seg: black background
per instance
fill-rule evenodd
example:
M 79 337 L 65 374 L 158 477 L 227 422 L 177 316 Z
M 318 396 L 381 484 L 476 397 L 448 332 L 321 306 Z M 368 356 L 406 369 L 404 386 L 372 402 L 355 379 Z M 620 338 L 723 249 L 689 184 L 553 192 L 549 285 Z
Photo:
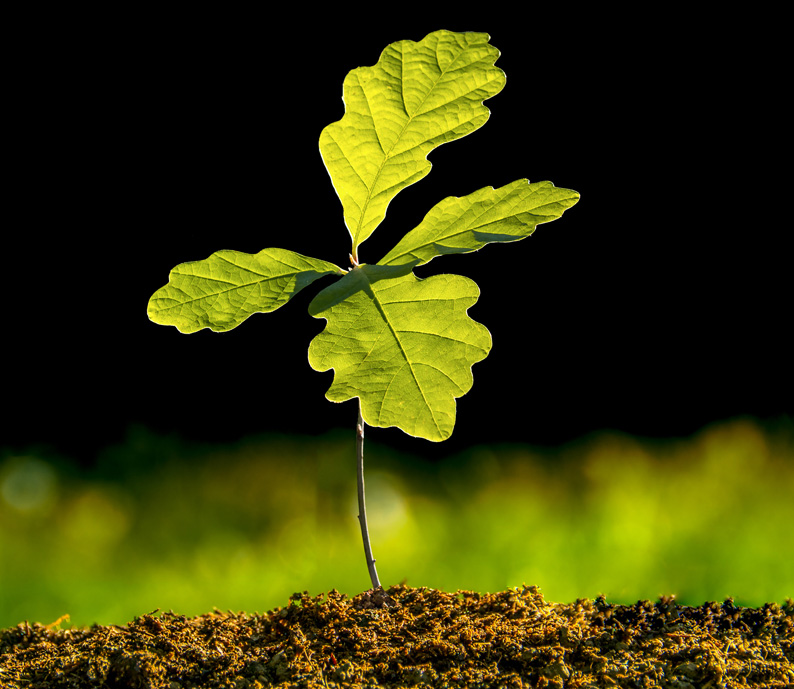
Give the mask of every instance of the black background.
M 656 438 L 688 434 L 713 421 L 744 415 L 789 422 L 792 411 L 791 258 L 784 241 L 792 228 L 776 218 L 784 194 L 757 156 L 772 127 L 743 96 L 754 82 L 753 50 L 709 21 L 678 24 L 657 16 L 584 16 L 563 5 L 500 16 L 485 11 L 441 18 L 372 18 L 340 28 L 339 18 L 296 6 L 280 17 L 239 14 L 120 14 L 35 18 L 19 27 L 21 48 L 13 66 L 12 182 L 4 252 L 4 399 L 0 447 L 48 446 L 88 464 L 106 444 L 120 442 L 132 424 L 201 441 L 228 441 L 268 430 L 315 435 L 355 425 L 356 403 L 333 404 L 323 398 L 333 373 L 315 373 L 307 363 L 307 344 L 325 323 L 307 316 L 306 306 L 328 277 L 273 314 L 254 316 L 232 332 L 185 335 L 147 320 L 146 303 L 177 263 L 205 258 L 220 248 L 252 252 L 279 246 L 346 266 L 350 240 L 317 144 L 321 128 L 343 116 L 342 81 L 351 68 L 375 63 L 386 44 L 403 39 L 419 40 L 435 29 L 486 31 L 502 54 L 497 64 L 508 74 L 504 91 L 486 103 L 492 116 L 483 129 L 431 152 L 432 173 L 393 199 L 384 223 L 361 248 L 361 261 L 375 263 L 440 200 L 524 177 L 578 190 L 582 200 L 562 217 L 518 244 L 488 246 L 477 254 L 439 258 L 416 272 L 421 276 L 453 271 L 476 280 L 483 295 L 469 314 L 490 329 L 494 344 L 489 358 L 474 367 L 474 388 L 459 403 L 454 437 L 439 446 L 392 430 L 371 432 L 380 441 L 430 458 L 483 442 L 516 441 L 553 445 L 607 427 Z

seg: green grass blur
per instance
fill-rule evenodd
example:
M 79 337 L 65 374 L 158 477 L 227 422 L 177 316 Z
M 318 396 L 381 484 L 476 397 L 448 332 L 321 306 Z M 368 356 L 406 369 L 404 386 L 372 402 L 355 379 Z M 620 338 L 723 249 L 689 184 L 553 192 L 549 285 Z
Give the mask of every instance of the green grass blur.
M 366 450 L 367 497 L 373 547 L 382 583 L 489 592 L 530 583 L 540 586 L 547 600 L 566 602 L 603 593 L 611 602 L 625 603 L 671 593 L 689 605 L 732 596 L 740 605 L 757 605 L 794 596 L 794 434 L 784 426 L 775 430 L 745 418 L 709 427 L 690 439 L 660 442 L 602 433 L 550 451 L 515 445 L 479 447 L 436 464 L 393 453 L 369 435 Z M 157 608 L 195 616 L 215 608 L 261 612 L 286 603 L 290 593 L 307 590 L 314 595 L 334 588 L 352 595 L 369 587 L 357 519 L 353 434 L 314 439 L 275 437 L 253 438 L 232 446 L 196 446 L 134 428 L 124 444 L 108 449 L 92 471 L 77 471 L 69 461 L 40 452 L 0 455 L 0 628 L 25 620 L 49 623 L 68 613 L 74 625 L 121 623 Z

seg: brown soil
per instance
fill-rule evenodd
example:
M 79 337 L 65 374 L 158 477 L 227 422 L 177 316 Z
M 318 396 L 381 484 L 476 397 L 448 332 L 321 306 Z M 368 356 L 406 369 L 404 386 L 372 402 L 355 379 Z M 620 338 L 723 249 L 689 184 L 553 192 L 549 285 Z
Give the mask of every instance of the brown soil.
M 546 602 L 535 586 L 488 595 L 471 592 L 446 593 L 432 589 L 397 586 L 363 593 L 351 599 L 335 591 L 313 598 L 306 593 L 293 595 L 288 606 L 260 615 L 213 612 L 192 619 L 171 613 L 142 615 L 126 625 L 59 630 L 54 625 L 24 624 L 0 631 L 0 686 L 4 688 L 87 687 L 226 688 L 283 687 L 525 687 L 785 687 L 794 685 L 794 601 L 755 608 L 736 607 L 732 600 L 693 607 L 680 606 L 671 598 L 612 606 L 602 597 L 566 605 Z

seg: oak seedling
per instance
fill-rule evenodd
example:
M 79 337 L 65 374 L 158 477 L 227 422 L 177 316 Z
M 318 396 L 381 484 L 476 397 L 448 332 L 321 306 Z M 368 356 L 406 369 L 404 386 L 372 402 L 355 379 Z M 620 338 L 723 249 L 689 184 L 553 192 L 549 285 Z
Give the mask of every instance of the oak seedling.
M 389 203 L 399 191 L 427 176 L 432 166 L 426 157 L 434 148 L 478 130 L 491 116 L 483 102 L 499 93 L 506 83 L 503 71 L 495 66 L 499 53 L 486 33 L 457 33 L 444 30 L 431 33 L 419 42 L 400 41 L 387 46 L 376 65 L 353 69 L 343 82 L 344 116 L 321 131 L 320 152 L 342 206 L 346 225 L 352 241 L 349 268 L 280 248 L 266 248 L 256 254 L 221 249 L 204 260 L 180 264 L 171 271 L 168 283 L 150 298 L 147 314 L 154 323 L 174 326 L 184 334 L 207 328 L 218 333 L 231 330 L 253 314 L 273 312 L 318 279 L 332 274 L 340 278 L 317 294 L 308 307 L 310 315 L 328 322 L 308 347 L 309 364 L 317 371 L 335 370 L 326 398 L 337 403 L 358 397 L 357 450 L 359 518 L 372 587 L 380 587 L 367 529 L 363 472 L 364 425 L 401 428 L 405 433 L 432 441 L 445 441 L 453 433 L 457 400 L 472 387 L 472 365 L 486 358 L 491 348 L 490 332 L 466 313 L 479 297 L 479 287 L 467 277 L 445 274 L 418 279 L 412 269 L 442 255 L 473 252 L 492 242 L 512 242 L 530 236 L 538 225 L 558 218 L 579 200 L 578 192 L 522 178 L 499 188 L 485 187 L 465 196 L 444 198 L 375 265 L 361 262 L 358 249 L 383 221 Z

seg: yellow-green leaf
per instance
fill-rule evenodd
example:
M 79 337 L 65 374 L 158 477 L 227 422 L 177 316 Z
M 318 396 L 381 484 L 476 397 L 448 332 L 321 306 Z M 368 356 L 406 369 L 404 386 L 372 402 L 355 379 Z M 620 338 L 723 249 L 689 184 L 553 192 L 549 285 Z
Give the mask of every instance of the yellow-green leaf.
M 399 191 L 423 178 L 432 167 L 426 156 L 436 147 L 475 131 L 486 122 L 490 114 L 483 101 L 497 94 L 504 87 L 505 75 L 494 64 L 500 52 L 488 43 L 490 37 L 484 33 L 458 33 L 442 30 L 430 34 L 420 42 L 402 41 L 391 44 L 385 49 L 376 65 L 354 69 L 344 80 L 343 94 L 346 111 L 342 119 L 326 127 L 320 137 L 321 154 L 343 206 L 344 218 L 352 239 L 353 256 L 357 257 L 358 246 L 367 239 L 384 218 L 388 204 Z
M 256 254 L 227 250 L 217 251 L 204 260 L 180 264 L 171 271 L 168 284 L 158 290 L 149 300 L 148 315 L 155 323 L 174 326 L 184 333 L 192 333 L 205 328 L 218 332 L 231 330 L 254 313 L 272 312 L 284 304 L 302 289 L 321 277 L 331 274 L 344 274 L 342 270 L 333 264 L 280 248 L 267 248 Z
M 355 269 L 317 295 L 308 308 L 311 316 L 328 319 L 326 328 L 312 340 L 309 349 L 309 364 L 318 371 L 334 370 L 334 380 L 326 395 L 330 401 L 341 402 L 359 396 L 363 419 L 368 425 L 383 427 L 396 426 L 411 435 L 434 441 L 444 440 L 452 434 L 456 413 L 456 398 L 467 393 L 473 384 L 471 366 L 486 357 L 491 347 L 491 337 L 487 329 L 469 317 L 467 311 L 479 298 L 479 287 L 470 279 L 455 275 L 438 275 L 420 281 L 406 266 L 393 267 L 364 265 Z
M 558 218 L 579 200 L 579 192 L 557 187 L 547 181 L 530 184 L 525 178 L 499 188 L 486 187 L 463 197 L 448 197 L 436 205 L 416 228 L 411 231 L 377 264 L 382 265 L 421 265 L 440 255 L 477 251 L 488 243 L 517 241 L 531 235 L 538 224 L 549 222 Z

